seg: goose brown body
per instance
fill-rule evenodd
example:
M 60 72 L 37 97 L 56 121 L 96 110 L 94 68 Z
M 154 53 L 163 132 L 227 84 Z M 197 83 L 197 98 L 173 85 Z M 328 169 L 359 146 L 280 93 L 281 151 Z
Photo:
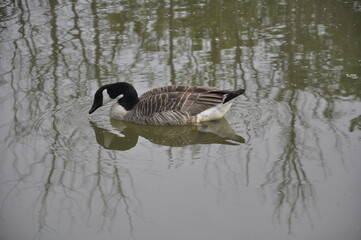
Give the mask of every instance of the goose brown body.
M 223 117 L 230 107 L 234 98 L 244 93 L 244 89 L 234 90 L 223 90 L 213 87 L 187 86 L 167 86 L 154 89 L 145 93 L 139 98 L 132 93 L 135 91 L 132 85 L 125 83 L 121 83 L 123 90 L 119 90 L 124 96 L 117 101 L 110 109 L 110 117 L 117 120 L 121 120 L 146 125 L 185 125 L 194 124 L 198 122 L 203 121 L 218 119 Z M 112 91 L 109 85 L 105 85 L 101 91 L 102 93 L 106 88 L 108 93 Z M 132 94 L 128 94 L 129 87 Z M 94 105 L 90 113 L 94 111 Z M 111 94 L 108 95 L 112 98 Z

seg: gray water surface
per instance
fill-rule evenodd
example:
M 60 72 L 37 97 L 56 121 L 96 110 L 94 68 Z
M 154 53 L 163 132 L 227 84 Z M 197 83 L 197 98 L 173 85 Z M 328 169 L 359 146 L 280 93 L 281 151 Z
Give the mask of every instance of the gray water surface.
M 120 239 L 159 240 L 277 239 L 358 240 L 361 236 L 361 1 L 326 0 L 282 1 L 111 1 L 3 0 L 0 6 L 0 240 Z M 237 99 L 224 119 L 195 126 L 162 127 L 142 126 L 110 120 L 108 114 L 110 104 L 89 115 L 94 93 L 101 85 L 125 80 L 134 85 L 139 94 L 156 87 L 179 84 L 213 86 L 226 89 L 246 88 L 245 94 Z

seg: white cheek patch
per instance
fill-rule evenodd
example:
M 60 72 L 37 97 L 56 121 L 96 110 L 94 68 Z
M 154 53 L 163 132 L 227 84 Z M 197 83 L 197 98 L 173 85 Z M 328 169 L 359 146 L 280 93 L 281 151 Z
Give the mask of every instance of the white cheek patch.
M 104 89 L 102 92 L 103 98 L 103 102 L 102 104 L 104 105 L 109 102 L 113 100 L 112 99 L 109 95 L 107 89 Z

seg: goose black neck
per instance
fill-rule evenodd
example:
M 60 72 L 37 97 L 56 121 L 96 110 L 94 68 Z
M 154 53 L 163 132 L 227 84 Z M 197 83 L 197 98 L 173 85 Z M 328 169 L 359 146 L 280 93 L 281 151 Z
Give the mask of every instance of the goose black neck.
M 138 95 L 136 90 L 135 89 L 131 84 L 125 82 L 121 82 L 119 83 L 115 83 L 114 86 L 117 90 L 119 94 L 117 95 L 123 94 L 123 97 L 118 100 L 118 104 L 119 104 L 124 107 L 127 111 L 131 110 L 139 101 Z

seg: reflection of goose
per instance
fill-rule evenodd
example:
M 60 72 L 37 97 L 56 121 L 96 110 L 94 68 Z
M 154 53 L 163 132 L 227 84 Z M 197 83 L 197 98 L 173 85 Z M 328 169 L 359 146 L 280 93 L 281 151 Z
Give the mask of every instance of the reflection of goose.
M 246 141 L 243 138 L 235 133 L 228 123 L 226 119 L 223 118 L 219 120 L 208 122 L 202 122 L 201 124 L 188 126 L 175 126 L 171 127 L 159 126 L 148 126 L 138 125 L 131 123 L 111 120 L 112 126 L 118 130 L 124 135 L 124 137 L 103 128 L 97 127 L 95 123 L 91 122 L 91 124 L 95 132 L 97 141 L 102 146 L 107 149 L 120 150 L 127 150 L 133 147 L 137 144 L 139 135 L 156 144 L 177 147 L 198 144 L 214 144 L 237 145 Z
M 90 114 L 100 107 L 120 96 L 117 103 L 113 104 L 110 110 L 110 117 L 116 120 L 122 120 L 139 124 L 148 125 L 188 125 L 210 120 L 221 119 L 230 108 L 234 98 L 244 93 L 244 89 L 232 90 L 222 90 L 217 88 L 211 87 L 177 86 L 168 86 L 154 89 L 144 93 L 139 99 L 137 93 L 132 85 L 124 82 L 105 85 L 98 89 L 94 97 L 94 101 L 89 113 Z
M 98 144 L 102 145 L 105 149 L 116 150 L 124 151 L 132 148 L 137 145 L 139 135 L 137 135 L 130 127 L 129 129 L 125 128 L 120 132 L 125 136 L 118 135 L 104 128 L 98 127 L 95 122 L 90 122 L 90 123 L 94 130 Z

